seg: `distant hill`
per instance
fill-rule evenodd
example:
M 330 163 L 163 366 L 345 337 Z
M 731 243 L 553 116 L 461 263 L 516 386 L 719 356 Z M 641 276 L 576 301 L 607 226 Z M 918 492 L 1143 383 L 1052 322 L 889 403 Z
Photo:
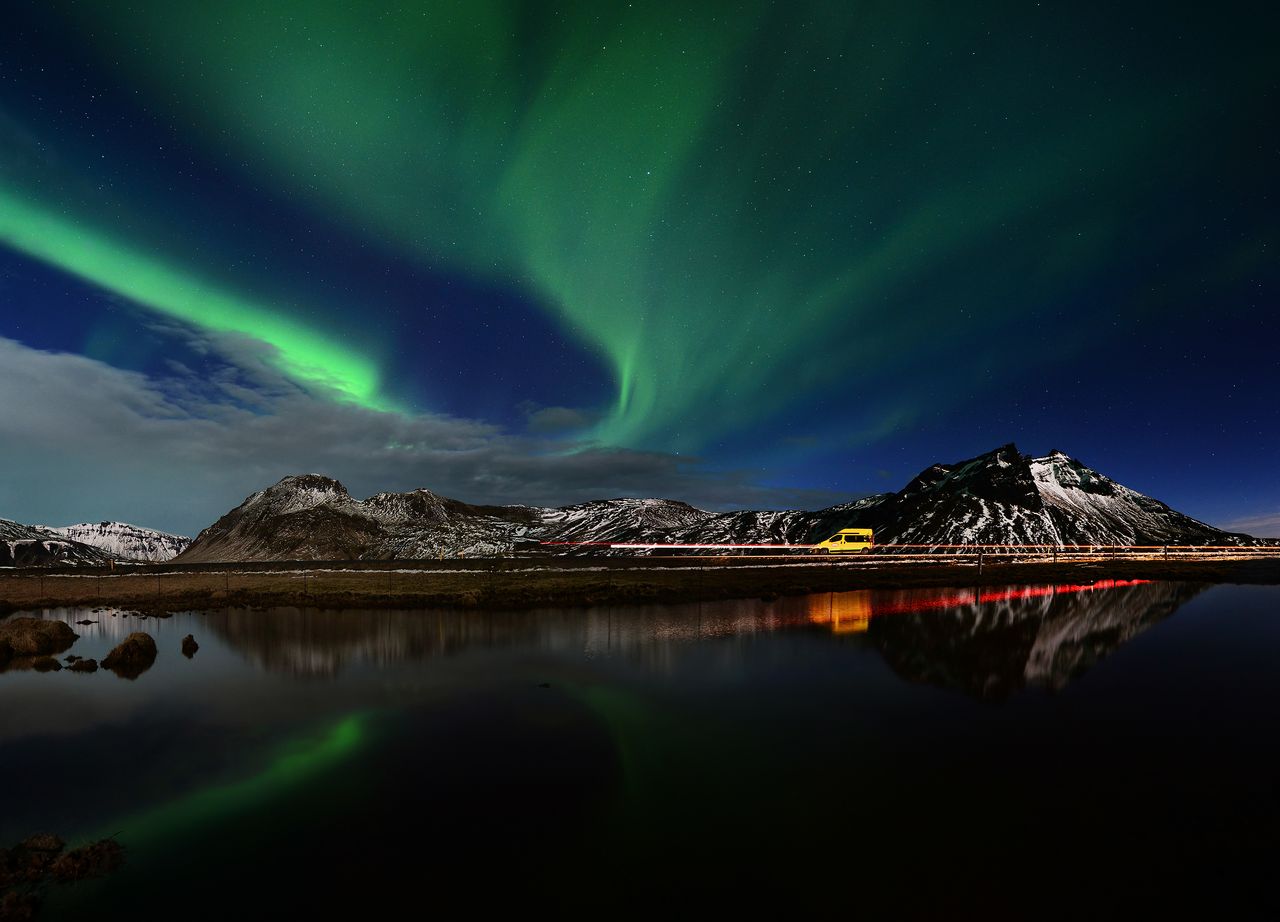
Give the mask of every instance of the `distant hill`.
M 130 561 L 161 562 L 174 558 L 190 544 L 190 538 L 123 523 L 109 522 L 87 523 L 58 527 L 43 527 L 45 531 L 100 549 L 115 560 Z
M 898 492 L 881 494 L 820 510 L 710 512 L 670 499 L 610 499 L 556 508 L 472 505 L 424 490 L 378 494 L 363 501 L 352 498 L 340 482 L 318 474 L 293 475 L 250 497 L 199 534 L 177 560 L 184 562 L 257 560 L 402 559 L 504 553 L 544 541 L 656 543 L 814 543 L 845 527 L 872 527 L 880 544 L 1255 544 L 1257 539 L 1216 529 L 1118 483 L 1059 451 L 1037 459 L 1021 454 L 1012 443 L 966 461 L 930 466 Z
M 0 567 L 17 567 L 67 565 L 103 565 L 109 561 L 109 556 L 99 549 L 55 534 L 45 529 L 0 519 Z

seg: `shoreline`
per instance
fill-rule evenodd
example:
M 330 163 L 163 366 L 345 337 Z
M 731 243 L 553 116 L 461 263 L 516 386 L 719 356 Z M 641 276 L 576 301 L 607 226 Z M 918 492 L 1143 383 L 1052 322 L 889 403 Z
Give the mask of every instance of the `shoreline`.
M 875 589 L 954 588 L 1014 584 L 1085 584 L 1105 579 L 1189 581 L 1211 583 L 1280 584 L 1280 558 L 1176 560 L 1126 560 L 986 562 L 980 569 L 975 563 L 940 562 L 867 565 L 862 563 L 761 565 L 748 562 L 657 566 L 615 559 L 579 559 L 571 563 L 549 560 L 406 561 L 354 566 L 331 562 L 139 567 L 124 571 L 14 571 L 0 576 L 0 616 L 17 611 L 71 607 L 122 607 L 148 612 L 238 607 L 287 607 L 397 609 L 516 609 L 638 604 L 670 604 Z

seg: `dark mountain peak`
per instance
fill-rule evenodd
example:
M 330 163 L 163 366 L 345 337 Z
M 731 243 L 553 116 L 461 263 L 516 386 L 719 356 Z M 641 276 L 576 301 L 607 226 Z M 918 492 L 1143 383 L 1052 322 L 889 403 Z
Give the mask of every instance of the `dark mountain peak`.
M 1027 457 L 1021 454 L 1014 443 L 1010 443 L 970 459 L 949 464 L 936 464 L 922 472 L 898 495 L 902 499 L 962 495 L 1034 509 L 1043 508 Z
M 309 491 L 323 493 L 330 493 L 342 496 L 349 496 L 347 489 L 337 480 L 324 475 L 313 473 L 286 476 L 264 492 L 269 494 L 283 492 L 302 492 Z
M 923 471 L 903 488 L 898 495 L 903 498 L 931 491 L 947 477 L 952 472 L 952 466 L 937 463 Z
M 868 510 L 899 495 L 892 492 L 883 492 L 862 497 L 858 499 L 828 507 L 815 514 L 825 515 L 823 516 L 847 512 Z

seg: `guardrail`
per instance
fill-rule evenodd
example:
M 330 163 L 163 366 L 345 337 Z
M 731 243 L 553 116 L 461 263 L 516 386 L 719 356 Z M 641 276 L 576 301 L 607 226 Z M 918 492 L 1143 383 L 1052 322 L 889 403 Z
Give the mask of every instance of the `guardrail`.
M 1024 544 L 1002 543 L 965 544 L 878 544 L 860 551 L 818 552 L 819 545 L 801 544 L 699 543 L 664 543 L 585 541 L 541 542 L 540 547 L 552 553 L 574 549 L 586 550 L 635 551 L 637 556 L 648 557 L 664 556 L 663 551 L 679 557 L 810 557 L 822 560 L 861 560 L 891 557 L 896 559 L 967 558 L 1051 559 L 1169 559 L 1199 557 L 1257 557 L 1280 556 L 1280 545 L 1220 545 Z
M 1280 546 L 1192 545 L 1130 545 L 1108 544 L 1068 545 L 1033 544 L 884 544 L 875 546 L 871 553 L 879 555 L 958 555 L 1060 557 L 1098 556 L 1107 557 L 1119 556 L 1156 557 L 1219 555 L 1250 555 L 1271 556 L 1280 555 Z

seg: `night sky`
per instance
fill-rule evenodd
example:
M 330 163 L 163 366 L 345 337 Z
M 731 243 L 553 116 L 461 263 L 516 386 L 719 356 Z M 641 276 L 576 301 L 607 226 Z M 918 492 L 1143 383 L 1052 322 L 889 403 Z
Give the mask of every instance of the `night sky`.
M 356 495 L 424 486 L 469 501 L 560 503 L 618 495 L 669 495 L 711 508 L 820 506 L 898 487 L 929 463 L 964 458 L 1013 440 L 1032 454 L 1060 448 L 1126 484 L 1214 524 L 1280 535 L 1278 243 L 1276 20 L 1269 4 L 514 2 L 467 0 L 387 5 L 334 2 L 47 2 L 6 5 L 0 58 L 0 517 L 51 524 L 111 518 L 193 534 L 247 494 L 287 474 L 314 470 L 341 478 Z

